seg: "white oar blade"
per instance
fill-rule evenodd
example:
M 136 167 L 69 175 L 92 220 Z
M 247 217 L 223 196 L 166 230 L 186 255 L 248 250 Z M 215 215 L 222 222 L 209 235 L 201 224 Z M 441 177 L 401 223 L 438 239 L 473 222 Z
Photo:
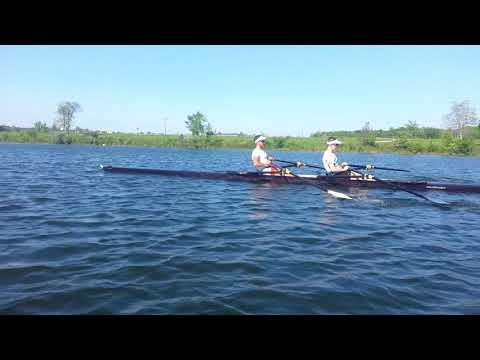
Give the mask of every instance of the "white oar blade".
M 439 199 L 432 200 L 431 197 L 429 200 L 433 203 L 439 205 L 444 205 L 442 206 L 449 205 L 449 203 Z
M 338 192 L 331 190 L 327 190 L 327 194 L 328 193 L 333 196 L 337 198 L 352 200 L 354 200 L 351 197 L 343 193 Z

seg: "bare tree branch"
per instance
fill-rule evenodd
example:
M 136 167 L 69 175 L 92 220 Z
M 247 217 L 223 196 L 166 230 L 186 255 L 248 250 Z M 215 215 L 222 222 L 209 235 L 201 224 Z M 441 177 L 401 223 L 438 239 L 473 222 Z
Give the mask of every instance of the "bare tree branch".
M 82 111 L 81 105 L 76 102 L 62 102 L 58 104 L 56 113 L 57 113 L 59 117 L 56 121 L 63 131 L 69 132 L 72 126 L 74 117 L 76 112 Z
M 460 102 L 453 102 L 450 113 L 445 116 L 445 120 L 447 127 L 453 131 L 459 139 L 463 139 L 463 135 L 465 131 L 465 127 L 471 125 L 477 125 L 478 119 L 475 109 L 471 107 L 468 100 Z

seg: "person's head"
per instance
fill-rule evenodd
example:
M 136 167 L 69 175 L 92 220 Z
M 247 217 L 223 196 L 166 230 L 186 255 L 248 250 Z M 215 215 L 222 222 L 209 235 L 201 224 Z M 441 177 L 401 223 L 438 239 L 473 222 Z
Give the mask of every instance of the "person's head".
M 256 137 L 255 135 L 254 141 L 256 146 L 262 148 L 266 145 L 265 144 L 267 138 L 265 136 L 261 135 L 257 135 Z
M 327 142 L 328 148 L 333 152 L 334 152 L 339 148 L 337 147 L 343 143 L 334 137 L 330 137 Z

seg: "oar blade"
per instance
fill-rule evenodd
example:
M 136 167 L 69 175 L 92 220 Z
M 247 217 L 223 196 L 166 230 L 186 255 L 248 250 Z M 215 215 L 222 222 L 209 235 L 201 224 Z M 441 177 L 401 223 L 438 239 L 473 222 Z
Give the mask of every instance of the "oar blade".
M 334 191 L 329 189 L 327 189 L 327 193 L 337 198 L 343 199 L 354 200 L 351 197 L 343 193 Z
M 428 200 L 437 205 L 442 206 L 446 206 L 450 205 L 449 203 L 442 200 L 436 199 L 432 200 L 434 199 L 428 198 Z
M 331 190 L 317 184 L 310 184 L 329 194 L 335 197 L 335 198 L 352 200 L 354 199 L 343 193 Z M 291 172 L 290 175 L 291 175 L 298 178 L 299 176 Z M 283 162 L 287 162 L 285 161 L 280 161 Z

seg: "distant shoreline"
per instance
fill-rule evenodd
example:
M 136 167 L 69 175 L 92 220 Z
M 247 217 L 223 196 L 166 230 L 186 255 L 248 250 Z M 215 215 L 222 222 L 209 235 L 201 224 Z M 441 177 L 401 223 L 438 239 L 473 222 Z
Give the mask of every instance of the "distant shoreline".
M 118 147 L 157 148 L 186 149 L 205 149 L 212 150 L 219 149 L 242 150 L 253 149 L 252 139 L 248 136 L 236 137 L 225 136 L 197 137 L 181 135 L 139 135 L 109 134 L 103 137 L 96 137 L 97 143 L 88 142 L 84 134 L 71 134 L 72 142 L 64 145 L 82 145 Z M 467 156 L 480 157 L 480 146 L 476 144 L 472 153 L 468 154 L 456 154 L 440 151 L 411 151 L 404 149 L 395 149 L 393 141 L 380 140 L 376 146 L 365 146 L 360 144 L 357 138 L 347 138 L 340 153 L 353 153 L 399 155 L 430 155 L 453 156 Z M 325 150 L 324 139 L 319 138 L 283 137 L 269 137 L 268 151 L 282 151 L 289 152 L 300 151 L 321 153 Z M 0 131 L 0 144 L 27 144 L 50 145 L 63 145 L 54 142 L 54 136 L 48 133 L 39 139 L 30 139 L 26 137 L 19 139 L 5 139 Z M 423 143 L 429 142 L 424 139 L 413 139 L 412 142 Z M 137 140 L 126 144 L 125 138 Z M 435 142 L 431 139 L 430 145 Z

